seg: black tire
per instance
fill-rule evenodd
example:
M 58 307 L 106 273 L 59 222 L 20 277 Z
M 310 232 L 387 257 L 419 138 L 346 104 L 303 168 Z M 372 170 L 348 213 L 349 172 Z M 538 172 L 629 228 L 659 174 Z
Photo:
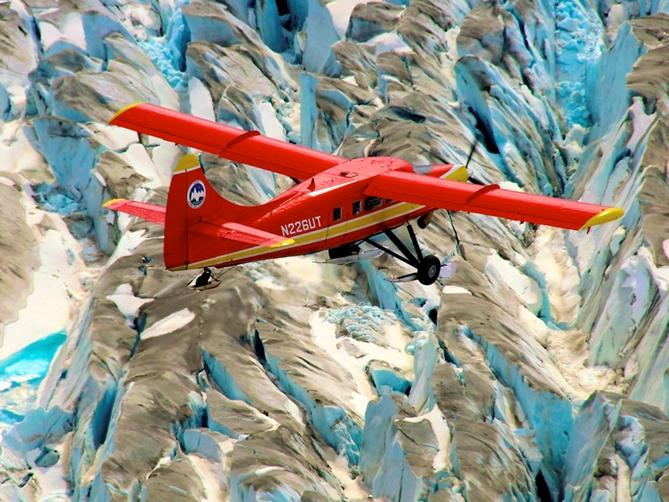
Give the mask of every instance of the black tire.
M 438 279 L 441 269 L 441 261 L 435 255 L 429 255 L 424 257 L 418 267 L 417 271 L 418 281 L 424 285 L 431 285 Z

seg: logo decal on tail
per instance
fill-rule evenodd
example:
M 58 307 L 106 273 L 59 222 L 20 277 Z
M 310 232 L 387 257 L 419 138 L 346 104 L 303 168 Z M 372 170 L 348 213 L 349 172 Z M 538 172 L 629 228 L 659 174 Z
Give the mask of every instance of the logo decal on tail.
M 188 204 L 191 208 L 196 209 L 200 207 L 204 202 L 206 195 L 206 190 L 204 184 L 199 180 L 195 180 L 190 186 L 188 190 L 187 196 L 187 200 Z

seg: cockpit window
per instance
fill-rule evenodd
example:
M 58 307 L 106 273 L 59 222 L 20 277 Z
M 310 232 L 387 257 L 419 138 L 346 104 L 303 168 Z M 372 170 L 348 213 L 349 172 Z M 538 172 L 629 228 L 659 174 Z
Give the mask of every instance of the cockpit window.
M 377 197 L 367 197 L 364 201 L 364 209 L 367 211 L 371 210 L 381 205 L 383 203 L 382 202 L 381 198 Z

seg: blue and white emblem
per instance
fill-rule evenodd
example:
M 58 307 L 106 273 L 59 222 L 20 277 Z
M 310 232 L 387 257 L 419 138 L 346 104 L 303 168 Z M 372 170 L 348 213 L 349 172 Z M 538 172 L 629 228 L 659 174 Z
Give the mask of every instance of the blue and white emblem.
M 206 190 L 204 184 L 199 180 L 192 182 L 188 190 L 187 197 L 188 204 L 191 208 L 195 209 L 199 208 L 204 202 L 206 195 Z

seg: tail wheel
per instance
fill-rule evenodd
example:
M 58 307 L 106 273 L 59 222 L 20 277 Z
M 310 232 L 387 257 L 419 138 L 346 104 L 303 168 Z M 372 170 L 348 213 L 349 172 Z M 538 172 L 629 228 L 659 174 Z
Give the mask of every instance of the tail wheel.
M 417 277 L 419 282 L 424 285 L 429 285 L 434 283 L 438 279 L 441 269 L 441 261 L 435 255 L 428 255 L 423 258 L 417 269 Z

